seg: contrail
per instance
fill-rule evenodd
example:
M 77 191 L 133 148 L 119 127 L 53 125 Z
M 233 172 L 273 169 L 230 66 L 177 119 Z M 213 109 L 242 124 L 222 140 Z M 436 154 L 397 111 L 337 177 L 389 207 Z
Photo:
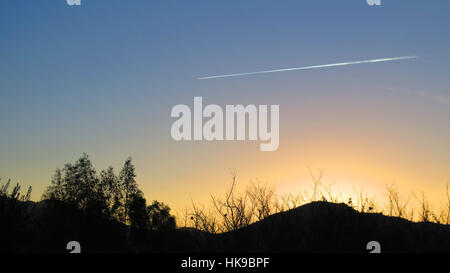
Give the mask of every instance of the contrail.
M 347 62 L 328 64 L 310 66 L 300 67 L 289 68 L 270 70 L 253 72 L 239 73 L 232 74 L 218 75 L 202 77 L 196 78 L 199 80 L 213 79 L 231 77 L 242 76 L 271 73 L 291 71 L 300 70 L 304 70 L 322 68 L 342 66 L 360 64 L 373 63 L 393 61 L 412 59 L 418 58 L 415 54 L 410 56 L 394 57 L 390 58 L 386 58 L 367 60 Z

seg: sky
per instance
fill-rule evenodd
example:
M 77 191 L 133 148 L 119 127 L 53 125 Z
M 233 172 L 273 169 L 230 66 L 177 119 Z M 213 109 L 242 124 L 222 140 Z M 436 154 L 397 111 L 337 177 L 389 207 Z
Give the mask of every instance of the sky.
M 450 2 L 445 0 L 423 1 L 415 0 L 405 1 L 383 0 L 381 6 L 368 6 L 364 0 L 205 1 L 81 0 L 81 6 L 68 6 L 64 0 L 1 0 L 0 5 L 0 176 L 33 188 L 32 199 L 38 200 L 56 170 L 88 153 L 99 172 L 111 165 L 118 170 L 129 155 L 136 166 L 137 180 L 147 199 L 163 201 L 178 211 L 192 202 L 209 203 L 211 193 L 220 195 L 230 182 L 230 170 L 236 170 L 241 186 L 256 180 L 266 181 L 280 192 L 295 191 L 310 184 L 309 171 L 324 170 L 327 181 L 335 182 L 335 190 L 350 194 L 354 186 L 361 187 L 381 198 L 385 183 L 395 181 L 403 191 L 425 191 L 436 205 L 444 196 L 445 186 L 450 180 L 450 18 Z M 224 142 L 190 141 L 175 142 L 171 137 L 170 129 L 174 120 L 169 114 L 173 106 L 179 104 L 193 105 L 194 96 L 202 96 L 205 104 L 280 105 L 280 146 L 275 152 L 260 152 L 259 141 Z M 418 55 L 417 59 L 205 80 L 197 80 L 203 76 L 258 71 L 403 56 Z

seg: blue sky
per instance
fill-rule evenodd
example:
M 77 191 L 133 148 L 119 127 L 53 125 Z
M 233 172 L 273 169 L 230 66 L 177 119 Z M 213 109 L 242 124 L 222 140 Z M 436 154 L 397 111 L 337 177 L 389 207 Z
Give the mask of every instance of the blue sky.
M 204 187 L 213 174 L 196 175 L 203 172 L 207 162 L 214 161 L 224 178 L 229 168 L 249 169 L 246 177 L 262 176 L 281 184 L 296 177 L 274 176 L 270 174 L 286 172 L 273 164 L 272 173 L 259 173 L 260 168 L 233 160 L 239 155 L 228 150 L 232 144 L 205 145 L 172 143 L 169 132 L 172 120 L 169 115 L 172 106 L 179 103 L 192 104 L 193 96 L 203 96 L 206 103 L 281 104 L 281 155 L 271 155 L 270 160 L 291 160 L 282 150 L 299 145 L 294 139 L 304 139 L 308 143 L 308 131 L 319 123 L 330 129 L 339 122 L 343 124 L 333 140 L 348 139 L 349 128 L 355 128 L 355 139 L 363 139 L 374 132 L 391 131 L 378 137 L 398 144 L 404 136 L 413 148 L 422 143 L 424 148 L 412 156 L 425 155 L 446 164 L 450 161 L 450 147 L 445 140 L 450 130 L 449 102 L 450 38 L 449 1 L 406 1 L 384 0 L 381 7 L 368 6 L 364 0 L 332 1 L 193 1 L 83 0 L 80 7 L 70 7 L 62 0 L 29 1 L 23 0 L 7 0 L 0 3 L 0 176 L 35 186 L 34 198 L 38 198 L 55 168 L 74 160 L 84 152 L 89 153 L 101 169 L 110 163 L 118 167 L 128 155 L 134 157 L 144 188 L 159 198 L 175 202 L 172 197 L 181 177 L 187 177 L 191 186 L 213 190 L 217 185 Z M 199 81 L 197 77 L 202 76 L 400 56 L 419 55 L 417 60 L 308 71 L 300 71 L 236 78 Z M 393 179 L 415 164 L 392 169 Z M 450 178 L 445 170 L 435 167 L 436 179 Z M 256 145 L 251 144 L 249 158 L 269 157 L 256 154 Z M 357 134 L 366 127 L 362 117 L 375 128 L 363 134 Z M 191 162 L 192 153 L 204 154 L 197 164 Z M 291 159 L 305 163 L 298 170 L 304 173 L 308 160 Z M 379 144 L 380 150 L 392 148 L 386 141 Z M 345 172 L 346 168 L 335 172 L 336 177 Z M 410 175 L 419 177 L 429 175 L 425 173 Z M 334 166 L 319 166 L 332 171 Z M 209 157 L 228 159 L 215 161 Z M 431 142 L 441 146 L 426 146 Z M 397 155 L 403 151 L 390 151 Z

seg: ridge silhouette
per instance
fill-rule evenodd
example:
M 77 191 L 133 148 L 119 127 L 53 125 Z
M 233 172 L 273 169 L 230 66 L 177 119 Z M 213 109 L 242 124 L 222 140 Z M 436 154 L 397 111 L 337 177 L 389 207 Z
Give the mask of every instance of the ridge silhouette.
M 252 215 L 245 215 L 246 207 L 241 198 L 234 194 L 236 180 L 234 175 L 232 184 L 224 199 L 212 198 L 215 207 L 224 221 L 224 231 L 218 233 L 214 222 L 193 204 L 194 212 L 190 219 L 196 226 L 176 228 L 175 217 L 170 214 L 170 208 L 163 203 L 155 201 L 148 205 L 135 180 L 134 168 L 129 157 L 117 176 L 111 167 L 98 175 L 87 155 L 83 156 L 73 164 L 66 164 L 62 170 L 57 170 L 51 184 L 44 193 L 41 202 L 30 201 L 31 187 L 25 195 L 21 193 L 19 183 L 10 191 L 10 181 L 0 187 L 0 252 L 67 252 L 66 243 L 75 241 L 80 243 L 82 251 L 87 253 L 100 252 L 200 253 L 249 252 L 281 253 L 292 252 L 368 252 L 365 245 L 372 241 L 380 242 L 383 253 L 396 252 L 450 252 L 450 226 L 429 221 L 413 222 L 400 217 L 394 217 L 372 212 L 372 207 L 355 210 L 350 199 L 347 203 L 315 201 L 280 212 L 272 213 L 269 202 L 273 192 L 264 187 L 251 187 L 248 195 L 254 201 Z M 398 199 L 398 194 L 392 194 L 391 201 L 402 204 Z M 313 197 L 320 196 L 315 183 Z M 199 225 L 199 219 L 207 221 L 206 225 Z M 252 221 L 251 217 L 256 217 L 257 221 Z M 400 209 L 398 215 L 403 215 Z
M 269 253 L 286 252 L 367 252 L 365 247 L 368 242 L 374 240 L 382 244 L 383 252 L 450 252 L 450 226 L 433 223 L 416 223 L 400 218 L 371 213 L 361 213 L 345 204 L 336 204 L 322 201 L 310 203 L 288 211 L 278 213 L 240 229 L 219 234 L 213 234 L 193 228 L 183 228 L 163 230 L 133 229 L 123 223 L 93 216 L 63 202 L 51 200 L 45 200 L 40 202 L 23 202 L 24 209 L 34 217 L 12 222 L 15 229 L 1 229 L 0 252 L 67 252 L 64 247 L 66 243 L 75 239 L 81 243 L 84 252 L 159 252 L 168 253 L 191 252 L 265 252 Z

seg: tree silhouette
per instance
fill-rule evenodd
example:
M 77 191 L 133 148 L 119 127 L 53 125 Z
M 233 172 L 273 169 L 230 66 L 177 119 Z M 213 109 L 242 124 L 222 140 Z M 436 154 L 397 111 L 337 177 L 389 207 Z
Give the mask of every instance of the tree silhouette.
M 171 215 L 170 214 L 170 208 L 163 203 L 157 201 L 153 201 L 153 203 L 147 208 L 150 221 L 150 225 L 152 230 L 158 231 L 165 230 L 170 230 L 175 229 L 176 225 L 175 219 L 176 218 Z
M 128 207 L 130 226 L 135 230 L 145 230 L 149 227 L 149 222 L 148 213 L 146 205 L 146 200 L 142 195 L 141 193 L 136 193 L 129 196 L 130 201 L 129 202 L 129 209 Z
M 123 202 L 123 194 L 120 183 L 119 178 L 115 175 L 114 170 L 111 166 L 107 170 L 103 170 L 100 175 L 100 180 L 101 186 L 106 202 L 108 208 L 109 208 L 106 212 L 108 218 L 115 219 L 121 222 L 125 222 L 125 214 Z
M 101 216 L 106 219 L 114 220 L 130 226 L 134 230 L 155 230 L 175 228 L 175 218 L 170 215 L 170 208 L 162 203 L 154 201 L 153 204 L 147 207 L 146 200 L 143 195 L 136 182 L 135 168 L 130 157 L 126 160 L 118 176 L 115 173 L 112 167 L 100 172 L 100 175 L 97 174 L 87 154 L 82 154 L 84 155 L 73 164 L 69 163 L 65 165 L 63 169 L 57 169 L 54 175 L 50 186 L 47 187 L 42 197 L 42 200 L 54 200 L 69 204 L 89 214 L 94 215 Z
M 52 183 L 45 191 L 42 198 L 44 200 L 48 199 L 61 201 L 72 205 L 84 211 L 99 213 L 103 215 L 108 210 L 104 187 L 97 175 L 95 170 L 87 154 L 83 154 L 81 158 L 77 160 L 75 164 L 68 163 L 62 170 L 57 169 L 53 178 Z
M 131 162 L 131 158 L 128 158 L 125 162 L 123 167 L 120 173 L 120 178 L 121 186 L 123 190 L 124 194 L 125 218 L 125 223 L 128 223 L 129 219 L 129 210 L 132 203 L 132 197 L 140 193 L 140 191 L 135 180 L 136 175 L 135 174 L 135 169 Z

